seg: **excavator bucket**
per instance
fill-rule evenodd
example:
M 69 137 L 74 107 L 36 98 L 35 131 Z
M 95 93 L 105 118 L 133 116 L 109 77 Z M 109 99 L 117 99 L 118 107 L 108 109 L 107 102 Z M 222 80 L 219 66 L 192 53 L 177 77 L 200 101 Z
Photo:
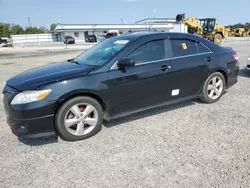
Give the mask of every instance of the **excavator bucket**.
M 176 17 L 176 22 L 179 22 L 185 19 L 185 13 L 183 14 L 178 14 Z

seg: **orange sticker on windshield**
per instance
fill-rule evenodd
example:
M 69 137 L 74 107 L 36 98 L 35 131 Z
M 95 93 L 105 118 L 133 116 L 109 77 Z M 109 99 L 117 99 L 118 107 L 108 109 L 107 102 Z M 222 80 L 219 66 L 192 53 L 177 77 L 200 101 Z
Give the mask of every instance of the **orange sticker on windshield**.
M 182 46 L 185 51 L 187 48 L 187 47 L 186 43 L 182 43 Z

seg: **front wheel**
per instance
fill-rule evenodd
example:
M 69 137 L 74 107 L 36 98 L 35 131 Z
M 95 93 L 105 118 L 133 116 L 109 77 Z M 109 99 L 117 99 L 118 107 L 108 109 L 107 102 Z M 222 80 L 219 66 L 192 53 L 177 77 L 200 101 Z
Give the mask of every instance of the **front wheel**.
M 90 137 L 96 134 L 100 130 L 102 126 L 103 116 L 103 110 L 99 102 L 92 98 L 85 96 L 80 97 L 76 97 L 64 103 L 58 111 L 55 118 L 55 123 L 56 129 L 62 138 L 73 141 L 80 140 Z
M 201 96 L 200 100 L 206 103 L 211 103 L 215 102 L 219 100 L 223 94 L 225 90 L 225 79 L 223 75 L 219 72 L 214 72 L 216 73 L 211 74 L 207 79 L 203 87 L 202 94 L 202 98 Z

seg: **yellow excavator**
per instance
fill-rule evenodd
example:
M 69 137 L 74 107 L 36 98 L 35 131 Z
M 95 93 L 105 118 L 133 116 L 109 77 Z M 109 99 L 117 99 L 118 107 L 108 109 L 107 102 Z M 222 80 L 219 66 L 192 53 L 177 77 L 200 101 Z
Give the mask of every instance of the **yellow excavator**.
M 249 35 L 247 30 L 244 28 L 236 28 L 234 34 L 234 36 L 239 37 L 245 37 Z
M 232 29 L 231 34 L 231 36 L 235 36 L 236 29 L 234 29 L 236 28 Z
M 231 28 L 227 27 L 226 26 L 226 30 L 228 33 L 229 38 L 230 37 L 233 36 L 233 32 Z
M 186 18 L 185 13 L 183 14 L 179 14 L 176 16 L 176 20 L 177 22 L 181 22 L 188 27 L 188 33 L 191 33 L 201 35 L 208 40 L 212 41 L 217 44 L 220 44 L 224 38 L 228 37 L 228 30 L 223 26 L 216 24 L 216 19 L 214 18 L 207 18 L 197 19 L 196 17 L 192 17 Z

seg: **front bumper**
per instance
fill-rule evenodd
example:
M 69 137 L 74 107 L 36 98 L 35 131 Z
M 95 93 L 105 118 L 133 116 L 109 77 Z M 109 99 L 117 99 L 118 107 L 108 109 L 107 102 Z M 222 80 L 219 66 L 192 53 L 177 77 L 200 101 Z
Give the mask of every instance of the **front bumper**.
M 46 136 L 55 135 L 54 122 L 55 101 L 47 101 L 43 100 L 27 104 L 13 105 L 10 104 L 11 101 L 18 92 L 17 90 L 6 85 L 3 92 L 4 94 L 4 98 L 3 100 L 4 108 L 7 118 L 7 122 L 11 129 L 14 134 L 19 137 L 26 138 L 32 138 Z
M 53 125 L 54 117 L 52 114 L 51 116 L 39 117 L 40 118 L 30 119 L 15 119 L 7 118 L 7 122 L 10 127 L 12 132 L 17 136 L 23 138 L 35 138 L 49 136 L 55 135 L 54 127 Z

